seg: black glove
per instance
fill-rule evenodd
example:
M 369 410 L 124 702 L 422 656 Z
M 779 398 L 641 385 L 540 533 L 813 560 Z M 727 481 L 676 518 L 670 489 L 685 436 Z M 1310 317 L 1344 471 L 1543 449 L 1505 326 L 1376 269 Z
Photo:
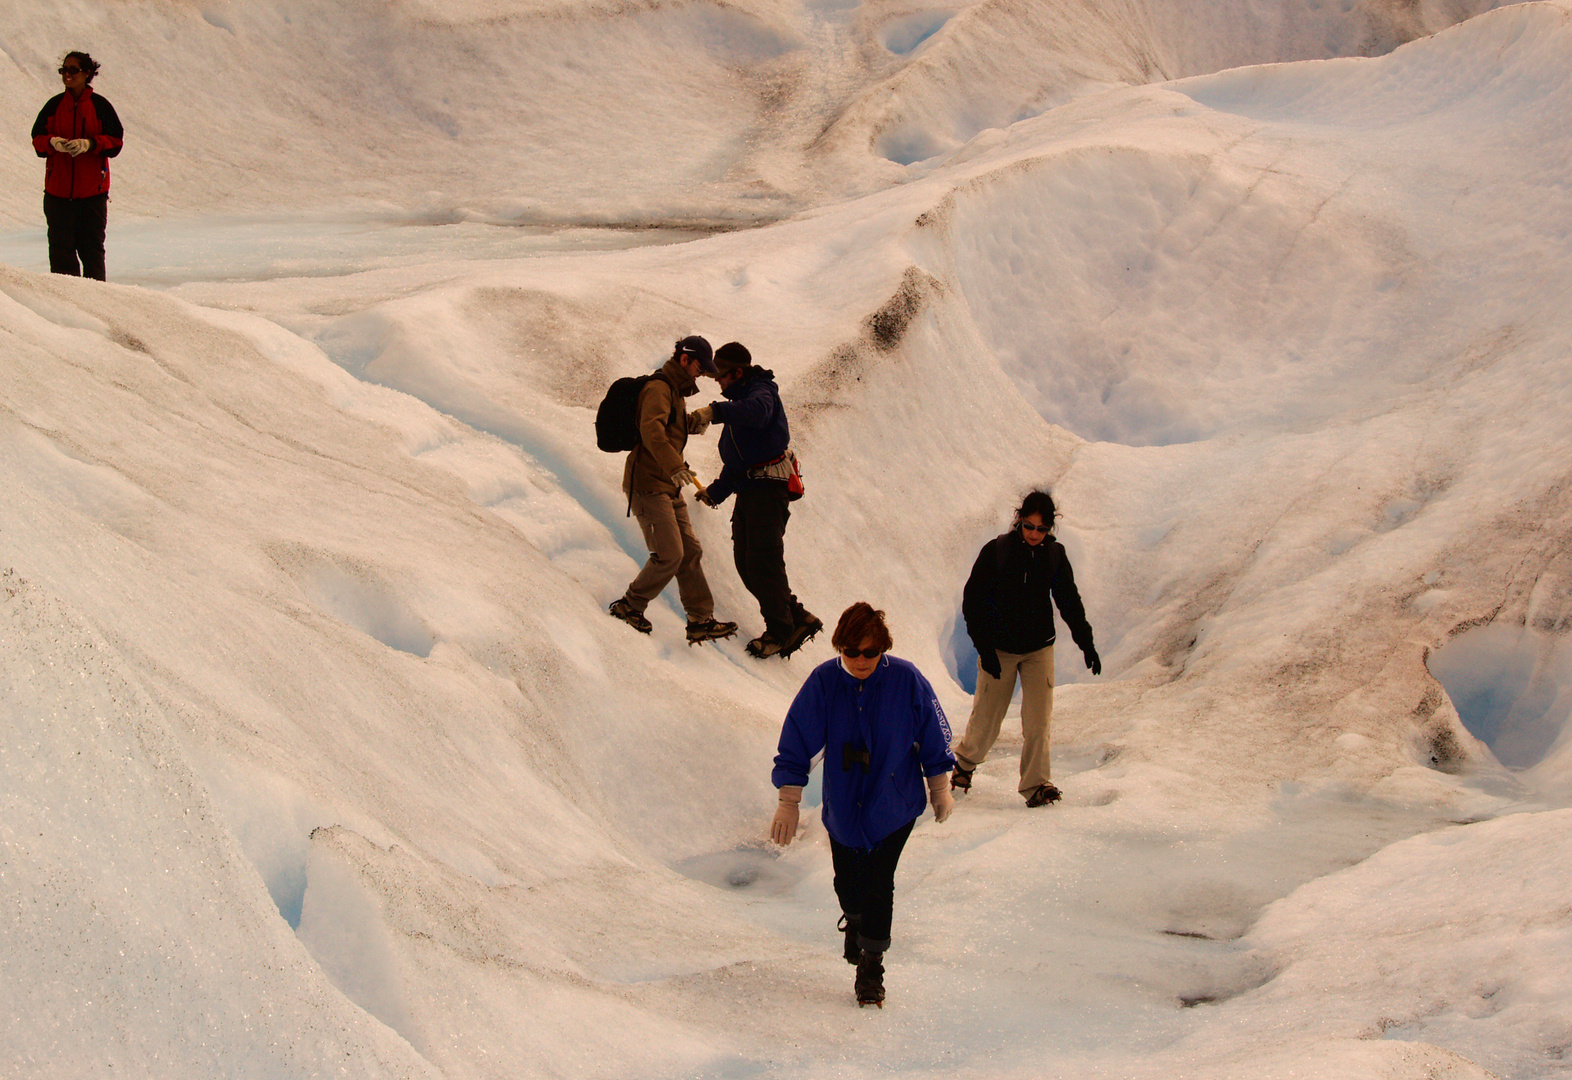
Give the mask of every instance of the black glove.
M 1094 676 L 1100 675 L 1101 669 L 1100 659 L 1095 647 L 1087 646 L 1083 651 L 1086 664 Z
M 987 673 L 990 677 L 997 679 L 1001 677 L 1001 664 L 996 650 L 992 647 L 985 646 L 978 649 L 978 661 L 979 669 Z

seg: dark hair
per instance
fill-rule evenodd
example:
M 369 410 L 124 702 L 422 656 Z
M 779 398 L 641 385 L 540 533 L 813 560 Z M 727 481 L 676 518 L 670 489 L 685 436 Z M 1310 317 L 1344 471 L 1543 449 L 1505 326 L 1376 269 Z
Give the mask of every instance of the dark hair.
M 86 52 L 72 51 L 66 54 L 62 61 L 62 67 L 68 60 L 77 60 L 86 77 L 86 81 L 90 84 L 100 69 L 100 65 Z
M 738 342 L 729 342 L 716 349 L 714 359 L 718 372 L 722 374 L 735 370 L 744 370 L 752 365 L 751 354 L 747 348 Z
M 1017 525 L 1025 518 L 1033 514 L 1038 514 L 1051 532 L 1057 513 L 1054 501 L 1050 493 L 1045 490 L 1037 489 L 1029 492 L 1015 512 L 1015 521 Z
M 858 601 L 846 609 L 841 615 L 832 636 L 831 643 L 839 651 L 848 648 L 857 648 L 866 640 L 882 651 L 888 651 L 894 643 L 885 621 L 885 612 L 875 609 L 865 601 Z

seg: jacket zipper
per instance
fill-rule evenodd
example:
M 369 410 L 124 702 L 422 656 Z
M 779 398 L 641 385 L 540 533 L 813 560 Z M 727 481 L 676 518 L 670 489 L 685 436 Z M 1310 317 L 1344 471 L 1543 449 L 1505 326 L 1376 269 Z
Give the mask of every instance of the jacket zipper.
M 75 199 L 75 185 L 76 173 L 74 159 L 67 156 L 65 163 L 69 178 L 67 199 Z M 78 101 L 67 91 L 65 96 L 72 109 L 72 123 L 76 131 L 80 131 L 81 119 Z

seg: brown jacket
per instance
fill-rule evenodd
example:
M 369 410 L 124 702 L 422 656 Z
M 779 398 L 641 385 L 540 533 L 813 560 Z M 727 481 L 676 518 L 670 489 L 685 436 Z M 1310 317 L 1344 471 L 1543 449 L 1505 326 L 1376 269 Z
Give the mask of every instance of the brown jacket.
M 641 442 L 628 456 L 624 471 L 623 488 L 625 493 L 658 494 L 674 495 L 678 489 L 671 479 L 672 475 L 685 467 L 684 454 L 688 433 L 689 421 L 684 398 L 697 392 L 697 385 L 675 360 L 668 360 L 659 371 L 665 378 L 652 378 L 643 387 L 638 402 L 638 424 Z

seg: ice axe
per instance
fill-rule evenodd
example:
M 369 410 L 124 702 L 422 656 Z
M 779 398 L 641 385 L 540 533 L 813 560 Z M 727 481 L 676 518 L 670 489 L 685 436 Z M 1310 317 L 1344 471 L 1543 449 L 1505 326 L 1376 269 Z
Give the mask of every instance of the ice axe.
M 698 499 L 707 505 L 714 506 L 708 501 L 707 488 L 690 469 L 685 469 L 676 476 L 679 488 L 682 483 L 691 483 L 695 488 Z

